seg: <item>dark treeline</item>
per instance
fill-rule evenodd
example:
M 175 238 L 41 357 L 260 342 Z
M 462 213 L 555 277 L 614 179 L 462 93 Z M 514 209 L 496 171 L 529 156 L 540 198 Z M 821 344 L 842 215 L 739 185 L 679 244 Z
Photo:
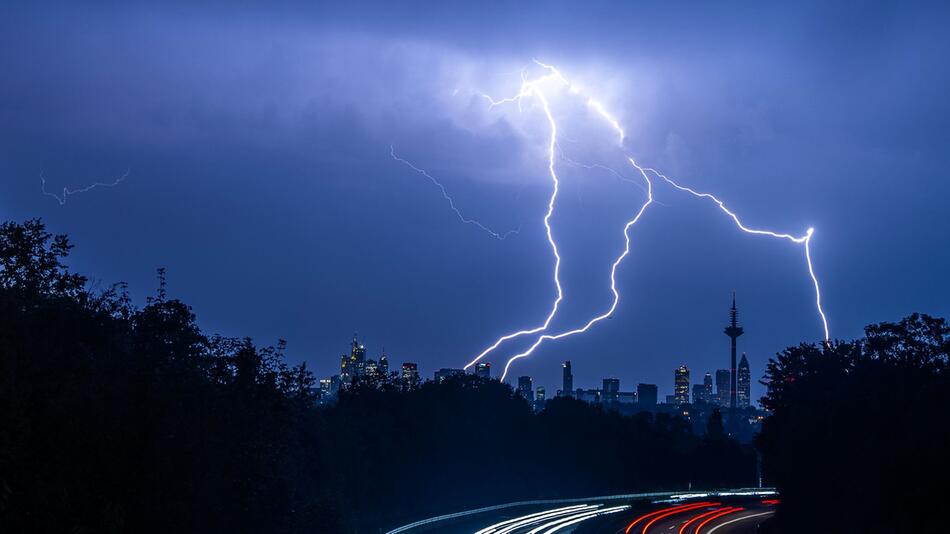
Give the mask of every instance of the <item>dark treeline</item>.
M 781 492 L 782 503 L 775 529 L 782 532 L 856 532 L 879 533 L 911 532 L 928 533 L 947 532 L 943 487 L 950 478 L 950 382 L 947 369 L 950 352 L 950 328 L 943 319 L 915 314 L 899 322 L 867 326 L 864 339 L 821 346 L 806 344 L 786 349 L 769 362 L 765 383 L 769 388 L 762 404 L 773 413 L 765 422 L 756 442 L 763 452 L 765 473 Z
M 141 308 L 132 305 L 121 284 L 108 291 L 91 291 L 85 278 L 69 271 L 64 262 L 71 248 L 66 237 L 50 235 L 39 221 L 0 226 L 0 532 L 371 532 L 430 515 L 517 499 L 574 496 L 645 490 L 750 485 L 755 477 L 754 455 L 723 434 L 721 420 L 712 418 L 707 435 L 694 435 L 688 422 L 663 415 L 626 417 L 569 399 L 554 400 L 538 415 L 508 385 L 468 376 L 406 390 L 393 380 L 355 386 L 330 408 L 318 408 L 311 393 L 314 381 L 305 366 L 286 366 L 282 346 L 261 349 L 248 340 L 205 336 L 188 305 L 167 296 L 162 272 L 158 292 Z

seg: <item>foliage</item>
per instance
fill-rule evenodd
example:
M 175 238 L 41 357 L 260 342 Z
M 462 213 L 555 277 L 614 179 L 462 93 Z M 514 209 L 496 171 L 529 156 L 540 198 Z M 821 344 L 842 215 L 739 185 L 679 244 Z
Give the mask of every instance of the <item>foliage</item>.
M 947 413 L 950 408 L 950 381 L 948 377 L 948 356 L 950 352 L 950 329 L 944 320 L 915 313 L 897 323 L 884 323 L 868 326 L 862 339 L 819 346 L 806 344 L 786 349 L 769 362 L 766 376 L 767 394 L 761 403 L 774 413 L 766 420 L 758 440 L 769 480 L 778 486 L 782 496 L 782 525 L 790 531 L 818 526 L 829 531 L 844 530 L 862 532 L 936 532 L 942 530 L 942 520 L 938 525 L 939 495 L 930 483 L 947 480 L 946 446 L 950 441 Z

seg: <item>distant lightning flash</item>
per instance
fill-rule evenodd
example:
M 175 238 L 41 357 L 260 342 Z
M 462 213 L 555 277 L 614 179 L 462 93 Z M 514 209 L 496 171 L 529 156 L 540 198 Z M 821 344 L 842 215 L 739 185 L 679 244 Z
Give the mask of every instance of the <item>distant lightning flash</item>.
M 41 182 L 41 190 L 44 195 L 54 198 L 62 206 L 66 204 L 69 196 L 88 192 L 98 187 L 114 187 L 120 184 L 128 177 L 130 170 L 128 170 L 121 176 L 112 182 L 105 183 L 103 182 L 97 182 L 83 188 L 72 190 L 67 187 L 63 187 L 61 196 L 46 190 L 46 180 L 42 173 L 40 174 Z
M 454 200 L 448 193 L 445 186 L 423 169 L 417 167 L 410 162 L 396 155 L 393 145 L 391 145 L 390 150 L 391 157 L 396 161 L 404 164 L 417 173 L 427 178 L 440 189 L 442 195 L 462 223 L 473 225 L 487 233 L 494 238 L 500 240 L 504 240 L 511 235 L 521 232 L 519 228 L 500 233 L 488 227 L 477 220 L 466 217 L 456 206 Z
M 733 220 L 739 229 L 747 233 L 788 240 L 796 244 L 804 245 L 805 257 L 811 279 L 814 285 L 816 305 L 822 324 L 826 342 L 831 338 L 827 318 L 821 305 L 820 286 L 811 260 L 810 243 L 814 230 L 810 227 L 804 236 L 799 236 L 745 227 L 736 214 L 728 209 L 722 201 L 708 193 L 702 193 L 680 185 L 654 169 L 638 165 L 632 157 L 627 160 L 640 173 L 646 185 L 647 198 L 633 217 L 623 228 L 625 246 L 622 252 L 613 262 L 610 277 L 610 288 L 614 298 L 606 311 L 588 320 L 583 326 L 558 333 L 541 335 L 524 351 L 511 357 L 506 364 L 500 380 L 505 380 L 512 363 L 533 353 L 544 341 L 560 339 L 585 332 L 595 324 L 610 316 L 616 310 L 620 296 L 616 286 L 616 270 L 629 254 L 631 247 L 630 230 L 641 218 L 649 205 L 654 203 L 653 184 L 648 173 L 662 179 L 677 189 L 701 198 L 708 198 Z M 558 129 L 547 98 L 540 85 L 553 79 L 568 88 L 571 94 L 582 94 L 580 88 L 572 84 L 554 67 L 535 60 L 536 64 L 549 73 L 535 80 L 528 80 L 523 70 L 521 90 L 515 96 L 498 100 L 483 94 L 492 107 L 515 102 L 521 111 L 521 101 L 528 97 L 535 97 L 540 103 L 550 127 L 550 135 L 548 145 L 548 168 L 553 184 L 553 188 L 544 219 L 547 237 L 555 258 L 553 281 L 557 291 L 557 296 L 548 315 L 542 325 L 531 329 L 518 331 L 501 337 L 475 357 L 465 368 L 466 370 L 508 340 L 525 335 L 532 335 L 546 330 L 557 313 L 560 304 L 563 299 L 563 292 L 559 278 L 561 258 L 550 224 L 560 185 L 555 165 Z M 598 100 L 587 97 L 587 105 L 609 124 L 617 134 L 619 146 L 623 148 L 625 132 L 617 119 Z M 603 166 L 596 166 L 609 170 L 619 177 L 619 173 Z

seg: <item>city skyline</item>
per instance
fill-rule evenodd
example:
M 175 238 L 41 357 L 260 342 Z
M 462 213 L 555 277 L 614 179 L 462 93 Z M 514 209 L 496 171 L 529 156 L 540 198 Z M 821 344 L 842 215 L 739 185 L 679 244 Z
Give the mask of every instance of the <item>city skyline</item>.
M 744 331 L 738 324 L 738 313 L 734 292 L 729 314 L 730 322 L 725 331 L 730 338 L 729 369 L 716 369 L 715 391 L 713 387 L 712 372 L 707 370 L 702 377 L 702 382 L 691 383 L 689 369 L 684 363 L 675 368 L 671 394 L 663 397 L 660 382 L 652 383 L 644 381 L 637 382 L 637 391 L 650 386 L 652 404 L 665 397 L 666 404 L 681 405 L 702 403 L 733 409 L 744 409 L 758 404 L 751 391 L 751 367 L 745 352 L 741 352 L 741 361 L 736 360 L 737 339 Z M 354 333 L 349 352 L 341 354 L 339 374 L 319 379 L 319 388 L 326 401 L 357 378 L 382 379 L 389 375 L 389 360 L 385 350 L 381 350 L 378 360 L 366 359 L 366 346 L 360 342 L 358 334 Z M 572 360 L 561 362 L 561 387 L 553 390 L 555 396 L 568 396 L 594 403 L 641 403 L 635 391 L 622 392 L 620 379 L 612 375 L 601 378 L 601 387 L 580 388 L 574 380 Z M 465 369 L 445 367 L 435 370 L 430 378 L 426 376 L 426 370 L 419 371 L 417 363 L 408 361 L 401 363 L 401 372 L 393 371 L 392 375 L 411 387 L 422 382 L 432 381 L 439 383 L 453 376 L 466 374 Z M 528 375 L 521 375 L 516 378 L 503 381 L 529 402 L 538 400 L 539 391 L 546 392 L 548 388 Z M 480 377 L 501 380 L 500 376 L 492 374 L 492 362 L 484 359 L 472 367 L 469 373 Z

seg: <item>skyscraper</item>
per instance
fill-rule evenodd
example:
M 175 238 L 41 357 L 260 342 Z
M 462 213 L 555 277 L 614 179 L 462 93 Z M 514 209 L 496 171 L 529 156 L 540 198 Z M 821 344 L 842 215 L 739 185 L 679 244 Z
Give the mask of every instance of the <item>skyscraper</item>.
M 571 363 L 570 361 L 565 361 L 562 365 L 563 369 L 562 372 L 562 396 L 574 396 L 573 383 L 573 379 Z
M 539 386 L 536 390 L 535 399 L 536 401 L 541 402 L 545 401 L 546 397 L 546 392 L 544 386 Z
M 533 392 L 533 387 L 532 380 L 530 376 L 520 376 L 518 379 L 518 387 L 517 391 L 524 399 L 530 402 L 532 400 Z
M 735 298 L 735 293 L 733 293 L 733 300 L 732 307 L 730 311 L 730 324 L 724 329 L 724 333 L 731 338 L 731 348 L 730 371 L 731 380 L 730 385 L 730 400 L 729 405 L 732 409 L 737 407 L 737 388 L 736 341 L 744 332 L 742 328 L 738 326 L 738 315 Z
M 658 390 L 657 386 L 654 384 L 646 384 L 640 383 L 637 387 L 637 392 L 638 404 L 642 410 L 653 410 L 657 404 Z
M 605 403 L 611 403 L 618 402 L 620 389 L 619 379 L 615 378 L 604 378 L 602 384 L 602 393 L 601 400 Z
M 380 355 L 378 367 L 379 365 L 379 370 L 384 376 L 389 374 L 389 367 L 388 356 L 384 353 Z
M 737 369 L 737 402 L 739 408 L 748 408 L 751 403 L 751 374 L 749 364 L 745 353 L 743 353 Z
M 480 378 L 491 378 L 491 363 L 487 362 L 478 362 L 475 367 L 475 375 Z
M 727 406 L 729 402 L 731 393 L 730 392 L 730 375 L 729 370 L 725 369 L 716 370 L 716 397 L 717 403 L 721 406 Z
M 707 402 L 705 395 L 705 388 L 703 384 L 696 384 L 692 386 L 693 404 L 698 404 Z
M 704 401 L 708 403 L 712 403 L 714 399 L 713 394 L 713 379 L 710 373 L 706 372 L 704 376 L 703 383 L 704 397 Z
M 411 389 L 417 386 L 419 382 L 419 378 L 417 364 L 412 362 L 406 362 L 402 364 L 402 380 L 404 388 Z
M 364 346 L 358 342 L 357 335 L 355 333 L 351 346 L 350 362 L 349 367 L 351 374 L 355 376 L 359 376 L 363 374 L 365 365 L 365 358 L 366 350 Z
M 689 403 L 689 387 L 690 381 L 688 368 L 684 365 L 682 365 L 674 371 L 674 395 L 675 403 L 681 405 Z

